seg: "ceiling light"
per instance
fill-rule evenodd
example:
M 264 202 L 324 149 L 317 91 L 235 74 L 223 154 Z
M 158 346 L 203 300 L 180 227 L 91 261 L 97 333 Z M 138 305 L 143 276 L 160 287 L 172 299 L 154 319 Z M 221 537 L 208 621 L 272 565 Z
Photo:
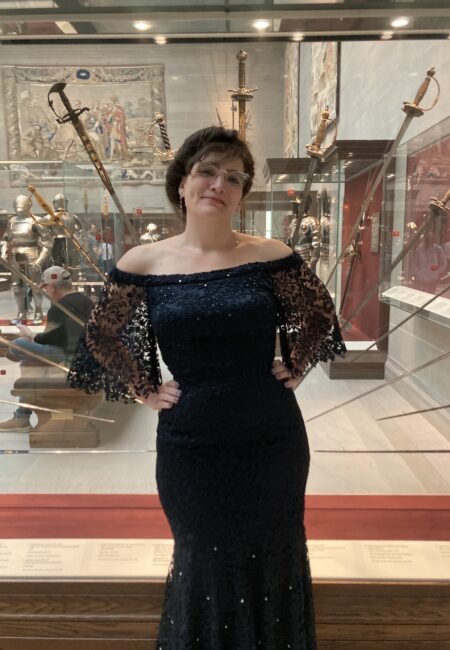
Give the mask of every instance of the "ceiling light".
M 293 34 L 292 39 L 295 42 L 299 42 L 303 40 L 304 36 L 304 34 L 299 32 Z
M 138 30 L 141 31 L 145 31 L 151 28 L 151 23 L 147 21 L 136 21 L 134 22 L 133 23 L 133 27 Z
M 167 38 L 164 36 L 156 36 L 155 39 L 155 43 L 159 45 L 163 45 L 167 43 Z
M 269 21 L 264 19 L 260 19 L 253 22 L 253 27 L 259 31 L 262 31 L 268 28 L 270 25 Z
M 384 40 L 388 40 L 392 39 L 393 35 L 393 32 L 391 31 L 384 31 L 380 36 L 381 39 Z
M 410 19 L 406 17 L 397 17 L 391 21 L 390 25 L 395 28 L 399 28 L 404 27 L 408 25 L 410 21 Z

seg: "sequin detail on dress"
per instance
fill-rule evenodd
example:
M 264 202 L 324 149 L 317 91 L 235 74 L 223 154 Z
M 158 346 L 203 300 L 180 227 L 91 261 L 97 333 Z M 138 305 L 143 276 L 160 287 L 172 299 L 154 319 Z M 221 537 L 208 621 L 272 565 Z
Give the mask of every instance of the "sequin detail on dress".
M 109 398 L 127 398 L 125 388 L 127 380 L 136 395 L 155 389 L 161 380 L 154 346 L 157 340 L 165 362 L 183 392 L 177 405 L 160 413 L 157 434 L 157 457 L 156 474 L 159 496 L 174 537 L 174 552 L 167 580 L 156 648 L 165 650 L 315 650 L 314 610 L 304 524 L 304 498 L 310 458 L 305 428 L 295 395 L 271 374 L 277 328 L 283 338 L 283 356 L 297 375 L 318 361 L 344 351 L 331 300 L 322 284 L 313 277 L 296 253 L 279 261 L 251 263 L 228 269 L 184 275 L 142 276 L 113 271 L 101 302 L 91 320 L 69 379 L 89 390 L 98 389 L 106 376 Z M 86 370 L 99 367 L 93 384 Z M 114 337 L 119 333 L 122 345 L 114 352 Z M 119 378 L 114 386 L 114 365 L 118 366 Z

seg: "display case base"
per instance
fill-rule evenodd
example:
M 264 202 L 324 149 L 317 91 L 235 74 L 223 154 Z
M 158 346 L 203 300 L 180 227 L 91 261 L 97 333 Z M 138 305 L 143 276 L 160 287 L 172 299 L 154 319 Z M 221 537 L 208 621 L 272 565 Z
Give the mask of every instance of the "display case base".
M 332 361 L 320 363 L 330 379 L 384 379 L 385 373 L 385 364 L 387 356 L 385 352 L 377 350 L 371 350 L 359 357 L 361 350 L 349 348 L 345 358 L 337 357 Z
M 18 378 L 11 391 L 11 395 L 20 397 L 22 401 L 46 408 L 54 409 L 63 413 L 52 413 L 36 410 L 38 421 L 36 426 L 29 434 L 30 448 L 94 448 L 99 446 L 99 432 L 93 423 L 87 419 L 76 417 L 76 413 L 84 414 L 92 412 L 102 401 L 102 395 L 86 395 L 66 386 L 66 373 L 61 373 L 60 377 L 36 377 L 30 376 Z
M 108 537 L 108 561 L 121 543 L 126 544 L 131 559 L 133 545 L 155 538 L 170 539 L 170 530 L 156 495 L 4 495 L 0 500 L 0 541 L 35 543 L 31 555 L 26 555 L 28 571 L 44 562 L 55 570 L 55 549 L 58 541 L 72 544 L 66 553 L 72 573 L 58 579 L 2 577 L 0 584 L 0 650 L 155 650 L 166 577 L 88 578 L 77 575 L 73 560 L 74 548 L 81 537 L 95 541 L 99 536 Z M 393 579 L 313 579 L 318 650 L 450 650 L 450 583 L 445 565 L 441 565 L 446 573 L 439 580 Z M 391 540 L 395 554 L 404 550 L 410 540 L 437 540 L 445 558 L 448 545 L 450 499 L 445 496 L 405 495 L 306 495 L 306 525 L 310 540 L 322 540 L 321 545 L 326 547 L 327 541 L 354 540 Z M 398 559 L 408 574 L 407 552 Z M 7 544 L 3 544 L 1 557 L 8 562 Z M 52 554 L 49 558 L 44 547 L 47 540 Z M 388 556 L 377 553 L 377 564 Z M 134 563 L 125 562 L 127 572 Z

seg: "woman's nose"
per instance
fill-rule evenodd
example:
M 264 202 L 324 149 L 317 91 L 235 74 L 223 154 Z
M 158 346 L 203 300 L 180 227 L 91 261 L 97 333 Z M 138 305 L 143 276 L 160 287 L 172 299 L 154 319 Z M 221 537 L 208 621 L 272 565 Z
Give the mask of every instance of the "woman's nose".
M 226 187 L 226 174 L 223 170 L 219 170 L 215 178 L 212 180 L 211 187 L 222 190 Z

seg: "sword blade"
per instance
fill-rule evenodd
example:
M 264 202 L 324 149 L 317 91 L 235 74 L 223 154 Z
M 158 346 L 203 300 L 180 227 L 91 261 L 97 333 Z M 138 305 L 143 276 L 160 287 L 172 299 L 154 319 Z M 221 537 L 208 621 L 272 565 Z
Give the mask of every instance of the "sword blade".
M 392 262 L 388 270 L 389 276 L 397 266 L 411 251 L 416 243 L 424 232 L 432 222 L 435 212 L 432 208 L 432 214 L 426 219 L 424 221 L 411 238 L 395 258 Z M 369 290 L 361 302 L 349 315 L 341 326 L 344 328 L 367 304 L 377 291 L 380 286 L 386 281 L 383 278 L 378 281 L 376 285 Z
M 333 407 L 331 407 L 312 417 L 307 419 L 306 422 L 312 421 L 341 408 L 362 398 L 380 390 L 416 373 L 450 356 L 450 350 L 421 365 L 411 370 L 405 372 L 379 386 L 373 388 L 347 400 Z
M 298 244 L 300 227 L 301 221 L 304 215 L 306 206 L 312 183 L 315 171 L 319 161 L 318 157 L 311 157 L 310 160 L 304 186 L 301 200 L 299 205 L 297 221 L 291 240 L 291 245 L 293 249 Z
M 411 411 L 405 413 L 395 414 L 390 416 L 386 416 L 381 418 L 377 418 L 377 421 L 381 421 L 413 415 L 425 413 L 450 408 L 450 404 L 440 406 L 432 407 Z
M 69 119 L 74 127 L 84 147 L 97 172 L 115 204 L 121 216 L 126 224 L 135 243 L 138 243 L 138 236 L 115 191 L 109 176 L 94 147 L 88 134 L 77 113 L 73 108 L 64 90 L 66 83 L 58 83 L 53 85 L 49 92 L 49 95 L 54 92 L 58 93 L 67 111 L 67 119 Z
M 72 232 L 62 222 L 58 223 L 57 215 L 55 213 L 53 209 L 50 205 L 37 190 L 34 186 L 29 185 L 28 190 L 36 199 L 41 206 L 50 216 L 54 222 L 63 232 L 65 236 L 69 238 L 77 249 L 83 256 L 91 267 L 106 281 L 107 277 L 100 269 L 84 249 L 79 243 Z M 42 227 L 47 227 L 47 223 L 39 224 L 38 220 L 32 215 L 33 219 Z
M 35 410 L 40 411 L 58 414 L 67 414 L 67 411 L 66 411 L 39 406 L 29 403 L 20 401 L 20 406 L 21 406 Z M 108 419 L 72 412 L 71 416 L 91 420 L 102 422 L 111 423 L 115 423 L 115 420 Z M 16 401 L 0 399 L 0 403 L 3 403 L 16 406 L 19 404 Z
M 83 321 L 67 308 L 59 302 L 50 297 L 44 290 L 40 288 L 38 284 L 34 282 L 25 275 L 18 267 L 13 264 L 9 262 L 4 258 L 0 258 L 0 265 L 2 265 L 10 271 L 11 273 L 16 275 L 20 278 L 29 286 L 36 291 L 43 293 L 50 302 L 67 315 L 75 322 L 84 327 L 86 323 Z
M 382 341 L 389 336 L 403 325 L 409 320 L 422 311 L 430 304 L 436 299 L 442 295 L 446 292 L 450 290 L 450 284 L 447 284 L 443 289 L 433 296 L 422 305 L 413 310 L 405 319 L 398 323 L 398 324 L 375 340 L 369 347 L 359 353 L 354 357 L 352 357 L 352 363 L 366 354 L 366 353 Z
M 353 225 L 347 244 L 343 247 L 333 266 L 325 283 L 327 287 L 334 274 L 339 264 L 343 258 L 348 247 L 355 238 L 357 232 L 366 211 L 369 206 L 378 187 L 401 141 L 413 118 L 413 115 L 407 115 L 404 119 L 403 123 L 389 151 L 386 155 L 385 159 L 371 185 L 362 204 L 357 218 Z
M 67 373 L 69 370 L 68 368 L 49 359 L 39 354 L 26 349 L 14 343 L 14 341 L 10 341 L 2 336 L 0 336 L 0 342 L 4 343 L 13 349 L 19 350 L 32 358 L 36 359 L 40 361 L 57 368 Z

